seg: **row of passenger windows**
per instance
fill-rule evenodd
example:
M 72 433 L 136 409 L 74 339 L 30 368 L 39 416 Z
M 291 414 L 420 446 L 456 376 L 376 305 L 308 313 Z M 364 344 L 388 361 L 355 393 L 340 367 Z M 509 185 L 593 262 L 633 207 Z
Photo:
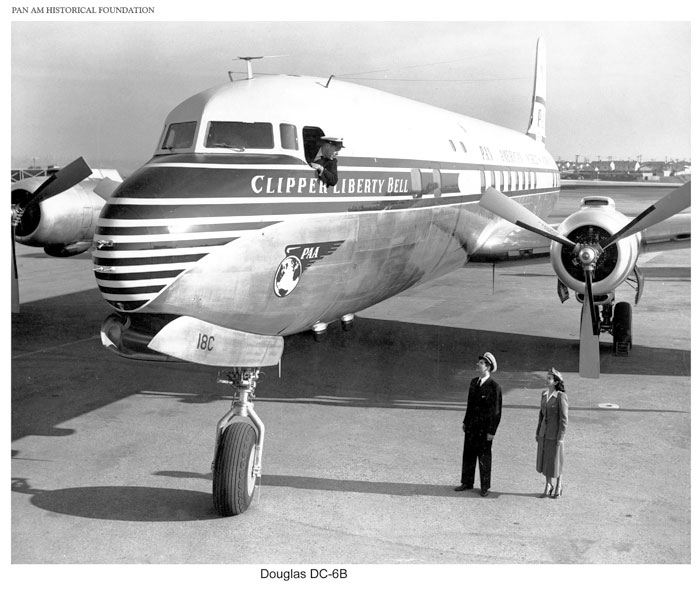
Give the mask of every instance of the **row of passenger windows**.
M 551 172 L 515 171 L 488 170 L 486 171 L 481 171 L 481 187 L 482 191 L 489 187 L 493 187 L 502 191 L 511 191 L 526 190 L 538 188 L 549 188 L 559 186 L 559 173 Z
M 208 148 L 225 148 L 240 152 L 249 149 L 271 149 L 275 147 L 272 123 L 263 122 L 209 121 L 204 145 Z M 547 172 L 486 170 L 480 172 L 482 191 L 489 187 L 493 187 L 503 191 L 512 191 L 559 186 L 559 174 Z M 166 132 L 160 149 L 191 149 L 194 144 L 197 125 L 196 121 L 170 124 Z M 318 139 L 325 134 L 321 128 L 306 126 L 302 131 L 306 159 L 310 161 L 315 158 L 318 147 Z M 278 128 L 282 149 L 299 150 L 297 128 L 294 124 L 281 123 Z M 440 187 L 439 173 L 432 183 Z M 467 151 L 462 141 L 458 142 L 463 152 Z M 457 150 L 455 144 L 450 140 L 453 149 Z

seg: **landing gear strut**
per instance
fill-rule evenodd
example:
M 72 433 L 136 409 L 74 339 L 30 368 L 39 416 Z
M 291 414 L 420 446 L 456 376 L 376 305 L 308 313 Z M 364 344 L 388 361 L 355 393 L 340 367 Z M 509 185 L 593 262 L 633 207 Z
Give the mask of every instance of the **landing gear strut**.
M 613 338 L 613 354 L 616 356 L 628 356 L 632 346 L 632 307 L 630 303 L 626 302 L 613 303 L 614 299 L 605 303 L 600 306 L 600 310 L 601 314 L 600 331 L 611 334 Z
M 212 465 L 213 479 L 213 499 L 216 510 L 223 516 L 233 516 L 244 512 L 252 501 L 258 478 L 261 474 L 261 461 L 264 437 L 264 425 L 253 409 L 255 393 L 259 372 L 259 368 L 234 368 L 219 373 L 217 382 L 232 385 L 235 391 L 231 408 L 221 419 L 217 425 L 214 461 Z

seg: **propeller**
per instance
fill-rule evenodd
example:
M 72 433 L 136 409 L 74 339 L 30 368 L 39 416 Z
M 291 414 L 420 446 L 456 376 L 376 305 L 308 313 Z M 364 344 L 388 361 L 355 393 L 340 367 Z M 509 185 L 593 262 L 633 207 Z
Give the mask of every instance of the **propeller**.
M 47 199 L 63 192 L 80 182 L 92 174 L 92 171 L 81 156 L 69 164 L 47 178 L 33 193 L 29 193 L 17 203 L 13 204 L 12 227 L 17 227 L 21 222 L 22 217 L 24 213 L 30 206 L 38 204 Z
M 80 157 L 50 176 L 32 193 L 28 193 L 17 202 L 12 204 L 11 230 L 12 252 L 12 271 L 11 275 L 12 287 L 12 312 L 19 312 L 19 300 L 18 277 L 15 248 L 15 228 L 21 224 L 23 215 L 28 208 L 37 205 L 43 201 L 61 193 L 79 183 L 90 175 L 92 171 L 83 158 Z
M 673 191 L 648 208 L 611 236 L 602 240 L 598 244 L 580 243 L 576 244 L 522 205 L 509 198 L 494 188 L 488 188 L 484 193 L 479 203 L 484 208 L 512 223 L 564 245 L 573 248 L 573 253 L 584 272 L 585 286 L 580 331 L 579 373 L 582 377 L 597 378 L 600 373 L 599 330 L 599 318 L 593 295 L 593 277 L 598 259 L 605 250 L 617 242 L 646 229 L 680 212 L 690 206 L 690 181 L 681 187 Z

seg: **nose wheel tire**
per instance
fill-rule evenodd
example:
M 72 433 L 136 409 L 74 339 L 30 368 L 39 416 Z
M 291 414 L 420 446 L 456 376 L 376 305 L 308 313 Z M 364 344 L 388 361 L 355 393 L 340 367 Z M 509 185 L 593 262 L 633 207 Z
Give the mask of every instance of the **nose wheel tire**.
M 233 516 L 245 512 L 252 500 L 256 483 L 256 479 L 254 471 L 255 457 L 256 432 L 251 424 L 244 422 L 234 422 L 223 431 L 216 452 L 213 470 L 213 492 L 214 504 L 217 512 L 223 516 Z

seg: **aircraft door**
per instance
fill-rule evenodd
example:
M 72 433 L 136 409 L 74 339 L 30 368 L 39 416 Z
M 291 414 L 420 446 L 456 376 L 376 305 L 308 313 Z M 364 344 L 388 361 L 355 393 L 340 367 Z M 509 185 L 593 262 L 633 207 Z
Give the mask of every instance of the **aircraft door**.
M 430 171 L 422 171 L 419 169 L 411 169 L 411 191 L 415 199 L 423 197 L 430 198 L 441 196 L 441 177 L 439 169 L 433 169 Z
M 410 170 L 411 192 L 414 198 L 421 198 L 423 194 L 423 186 L 421 174 L 420 170 L 416 168 Z
M 433 181 L 433 196 L 438 199 L 441 195 L 441 177 L 439 169 L 433 169 L 432 173 Z

